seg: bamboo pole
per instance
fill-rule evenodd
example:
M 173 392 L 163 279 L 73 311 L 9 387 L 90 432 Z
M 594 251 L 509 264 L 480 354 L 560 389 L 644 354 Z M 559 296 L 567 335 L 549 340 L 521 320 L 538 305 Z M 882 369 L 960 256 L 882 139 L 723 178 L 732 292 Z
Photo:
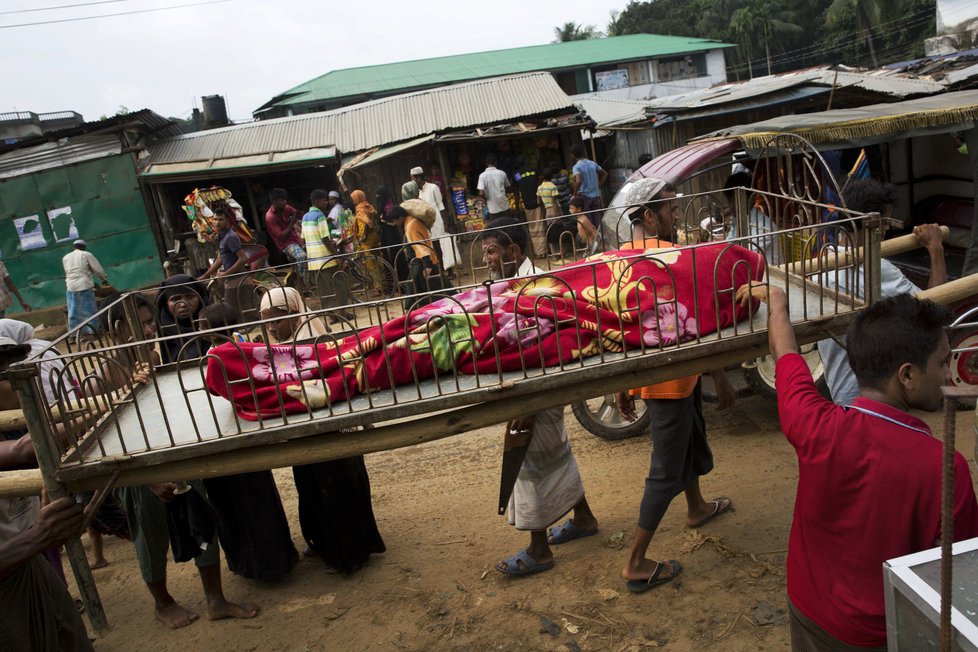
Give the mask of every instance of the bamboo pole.
M 841 251 L 836 255 L 826 255 L 801 261 L 795 261 L 781 267 L 790 274 L 810 274 L 847 266 L 865 258 L 860 247 L 855 251 Z M 918 240 L 912 233 L 882 241 L 880 245 L 880 254 L 884 258 L 911 251 L 920 247 Z M 949 228 L 941 225 L 942 239 L 946 239 L 949 234 Z

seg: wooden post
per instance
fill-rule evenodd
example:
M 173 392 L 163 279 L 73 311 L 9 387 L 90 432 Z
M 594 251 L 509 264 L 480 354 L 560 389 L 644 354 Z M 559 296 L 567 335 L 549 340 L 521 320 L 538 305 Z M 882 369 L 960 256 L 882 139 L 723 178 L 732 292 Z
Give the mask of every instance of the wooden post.
M 37 460 L 49 497 L 54 500 L 70 495 L 66 485 L 57 481 L 56 476 L 59 465 L 59 453 L 55 446 L 54 433 L 49 429 L 40 400 L 43 395 L 40 389 L 32 367 L 25 366 L 9 373 L 16 388 L 34 448 Z M 65 548 L 90 624 L 97 634 L 108 630 L 108 623 L 79 533 L 65 543 Z
M 441 143 L 435 141 L 434 145 L 439 166 L 441 170 L 442 177 L 445 181 L 445 192 L 447 196 L 443 198 L 446 206 L 447 213 L 451 218 L 450 224 L 445 224 L 449 233 L 457 233 L 457 218 L 451 196 L 451 186 L 449 172 L 445 150 L 445 146 Z
M 256 232 L 263 233 L 266 231 L 264 221 L 260 219 L 256 201 L 252 189 L 250 181 L 251 177 L 243 177 L 245 185 L 247 198 L 251 208 L 251 214 L 253 219 Z

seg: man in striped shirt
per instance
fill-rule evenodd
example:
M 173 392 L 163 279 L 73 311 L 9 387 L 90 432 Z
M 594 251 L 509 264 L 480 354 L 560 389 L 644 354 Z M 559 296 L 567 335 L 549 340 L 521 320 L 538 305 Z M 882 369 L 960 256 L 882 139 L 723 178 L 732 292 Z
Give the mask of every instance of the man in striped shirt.
M 325 190 L 317 189 L 310 194 L 311 208 L 302 218 L 302 235 L 306 246 L 309 271 L 322 299 L 324 308 L 349 304 L 348 284 L 346 274 L 337 274 L 341 269 L 341 260 L 337 258 L 342 241 L 338 242 L 334 241 L 330 223 L 325 212 L 330 208 L 329 195 Z

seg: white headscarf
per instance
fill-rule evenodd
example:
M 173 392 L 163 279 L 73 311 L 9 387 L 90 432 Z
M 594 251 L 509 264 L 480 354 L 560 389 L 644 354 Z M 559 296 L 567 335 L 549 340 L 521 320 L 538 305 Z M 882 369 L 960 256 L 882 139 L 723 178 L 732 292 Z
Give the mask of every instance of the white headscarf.
M 39 366 L 41 377 L 41 382 L 48 405 L 54 404 L 58 399 L 58 384 L 62 389 L 62 399 L 67 400 L 73 397 L 75 393 L 74 383 L 70 375 L 64 372 L 64 364 L 58 357 L 56 352 L 52 350 L 44 353 Z M 7 337 L 22 345 L 26 344 L 31 346 L 30 358 L 37 356 L 46 349 L 51 346 L 51 342 L 35 338 L 33 325 L 20 321 L 11 319 L 0 319 L 0 337 Z
M 261 312 L 274 307 L 283 310 L 300 318 L 300 326 L 290 339 L 294 341 L 313 340 L 328 333 L 325 325 L 320 318 L 312 315 L 308 310 L 300 294 L 296 289 L 287 286 L 273 288 L 264 294 L 261 300 L 260 307 Z M 275 341 L 273 343 L 283 343 Z

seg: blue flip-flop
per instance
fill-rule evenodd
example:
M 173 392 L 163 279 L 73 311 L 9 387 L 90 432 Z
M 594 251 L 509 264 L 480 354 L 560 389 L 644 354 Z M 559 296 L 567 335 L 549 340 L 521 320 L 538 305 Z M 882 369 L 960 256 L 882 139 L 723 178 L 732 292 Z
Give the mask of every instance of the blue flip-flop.
M 515 576 L 520 576 L 533 574 L 551 569 L 554 565 L 553 560 L 543 563 L 539 562 L 529 555 L 526 549 L 504 560 L 495 566 L 496 570 L 504 574 Z M 522 569 L 519 565 L 520 560 L 524 564 Z M 506 569 L 502 568 L 502 563 L 506 563 Z
M 642 593 L 652 588 L 672 581 L 682 570 L 680 563 L 676 560 L 668 560 L 664 562 L 658 562 L 654 571 L 650 576 L 648 580 L 628 580 L 626 583 L 627 589 L 633 593 Z M 662 570 L 668 566 L 672 572 L 668 577 L 662 578 L 660 577 Z
M 585 530 L 578 528 L 570 519 L 563 523 L 550 529 L 548 535 L 548 544 L 559 544 L 568 542 L 577 539 L 595 535 L 599 529 Z

